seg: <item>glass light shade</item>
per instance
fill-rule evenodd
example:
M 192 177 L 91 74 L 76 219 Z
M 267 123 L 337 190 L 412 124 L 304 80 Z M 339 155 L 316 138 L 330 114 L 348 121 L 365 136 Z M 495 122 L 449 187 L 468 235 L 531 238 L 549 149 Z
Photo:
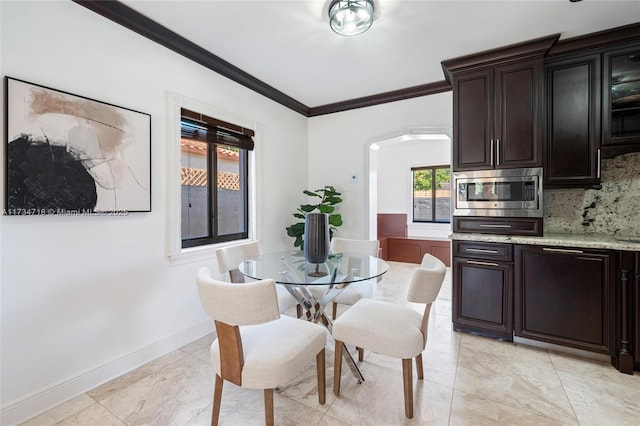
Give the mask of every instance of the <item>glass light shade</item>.
M 361 34 L 371 27 L 373 20 L 373 0 L 333 0 L 329 8 L 330 25 L 333 31 L 338 34 L 348 36 Z

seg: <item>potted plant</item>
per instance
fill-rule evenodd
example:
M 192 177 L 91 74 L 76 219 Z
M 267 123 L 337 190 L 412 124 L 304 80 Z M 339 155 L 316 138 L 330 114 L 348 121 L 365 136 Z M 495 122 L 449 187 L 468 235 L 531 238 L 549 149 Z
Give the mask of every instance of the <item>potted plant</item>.
M 295 238 L 294 247 L 299 247 L 302 251 L 304 248 L 304 240 L 303 238 L 305 226 L 305 218 L 307 213 L 317 212 L 327 214 L 328 218 L 330 238 L 332 238 L 334 233 L 343 223 L 341 214 L 335 212 L 336 206 L 342 202 L 341 193 L 336 191 L 334 187 L 328 185 L 314 191 L 304 190 L 303 194 L 313 198 L 309 201 L 318 201 L 318 204 L 303 204 L 299 206 L 293 216 L 300 220 L 300 221 L 286 228 L 288 236 Z

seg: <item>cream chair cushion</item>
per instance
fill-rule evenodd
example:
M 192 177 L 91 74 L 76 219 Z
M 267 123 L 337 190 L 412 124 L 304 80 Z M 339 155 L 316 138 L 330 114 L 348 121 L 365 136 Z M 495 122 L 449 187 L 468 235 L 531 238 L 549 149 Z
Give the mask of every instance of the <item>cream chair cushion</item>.
M 331 253 L 357 253 L 377 257 L 379 250 L 379 240 L 365 240 L 347 239 L 338 237 L 334 237 L 331 241 Z M 377 279 L 371 279 L 350 284 L 339 294 L 332 301 L 336 303 L 348 305 L 352 305 L 362 298 L 372 298 L 377 290 Z
M 389 356 L 405 359 L 415 357 L 423 351 L 424 347 L 423 335 L 421 331 L 422 315 L 418 312 L 406 306 L 402 306 L 382 301 L 367 299 L 361 299 L 342 314 L 334 323 L 332 333 L 335 340 L 349 343 L 359 347 Z
M 377 289 L 377 282 L 374 280 L 366 280 L 349 284 L 345 289 L 334 298 L 334 302 L 347 305 L 352 305 L 362 298 L 372 298 Z
M 419 268 L 415 271 L 411 278 L 407 296 L 407 300 L 411 302 L 428 304 L 432 303 L 436 300 L 446 273 L 446 267 L 442 261 L 435 257 L 429 254 L 425 254 Z
M 231 282 L 246 282 L 252 280 L 241 275 L 237 269 L 240 263 L 245 260 L 259 257 L 262 253 L 259 241 L 253 241 L 224 247 L 217 249 L 215 253 L 217 259 L 218 267 L 220 274 L 228 274 Z M 277 284 L 276 289 L 280 312 L 285 312 L 297 305 L 296 299 L 283 287 Z M 236 281 L 233 276 L 241 276 Z
M 244 357 L 244 366 L 242 370 L 242 387 L 258 389 L 274 388 L 288 382 L 300 373 L 311 359 L 326 346 L 327 332 L 325 328 L 317 324 L 286 316 L 282 316 L 279 320 L 259 325 L 247 326 L 240 327 Z M 216 374 L 221 375 L 218 340 L 216 338 L 211 347 L 211 358 Z M 295 339 L 290 338 L 295 335 Z

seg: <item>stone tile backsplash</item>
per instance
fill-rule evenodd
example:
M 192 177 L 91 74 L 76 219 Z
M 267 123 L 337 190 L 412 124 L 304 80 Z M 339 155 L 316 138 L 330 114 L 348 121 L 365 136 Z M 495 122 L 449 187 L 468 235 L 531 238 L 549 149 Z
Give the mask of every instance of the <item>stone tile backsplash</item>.
M 550 189 L 544 191 L 544 233 L 594 234 L 610 236 L 640 236 L 640 153 L 630 153 L 610 159 L 602 160 L 601 167 L 601 179 L 602 189 L 598 190 L 570 189 Z

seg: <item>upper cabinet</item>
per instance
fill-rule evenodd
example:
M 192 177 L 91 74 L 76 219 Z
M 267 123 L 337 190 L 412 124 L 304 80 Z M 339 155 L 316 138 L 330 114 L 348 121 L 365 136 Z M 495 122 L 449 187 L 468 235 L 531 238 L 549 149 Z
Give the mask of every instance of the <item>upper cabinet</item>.
M 545 138 L 544 173 L 546 187 L 565 188 L 575 187 L 600 188 L 600 164 L 602 159 L 630 152 L 640 151 L 640 23 L 560 41 L 550 49 L 545 60 Z
M 605 68 L 604 79 L 603 105 L 605 109 L 603 116 L 603 134 L 602 143 L 603 147 L 632 144 L 640 144 L 640 43 L 630 47 L 605 52 L 603 57 Z
M 600 159 L 601 69 L 601 58 L 599 54 L 587 55 L 545 61 L 545 121 L 546 125 L 545 142 L 544 183 L 546 187 L 597 187 L 600 183 Z
M 453 171 L 505 168 L 538 167 L 542 165 L 543 56 L 556 41 L 559 35 L 547 37 L 442 62 L 443 69 L 453 88 Z

